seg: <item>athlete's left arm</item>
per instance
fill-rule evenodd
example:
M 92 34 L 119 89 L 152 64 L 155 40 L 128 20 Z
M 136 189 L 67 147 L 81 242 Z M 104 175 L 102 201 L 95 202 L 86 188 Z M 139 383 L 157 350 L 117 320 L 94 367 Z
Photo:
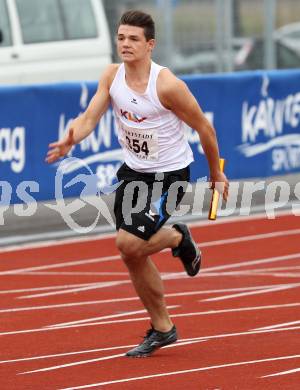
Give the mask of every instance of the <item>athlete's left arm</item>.
M 215 130 L 205 116 L 194 96 L 183 81 L 179 79 L 167 69 L 165 69 L 160 72 L 157 85 L 157 89 L 159 98 L 164 107 L 170 110 L 179 118 L 196 131 L 199 135 L 202 146 L 209 164 L 210 172 L 210 177 L 213 182 L 221 182 L 225 183 L 225 187 L 223 195 L 226 199 L 228 192 L 228 181 L 225 175 L 221 172 L 219 164 L 219 149 Z

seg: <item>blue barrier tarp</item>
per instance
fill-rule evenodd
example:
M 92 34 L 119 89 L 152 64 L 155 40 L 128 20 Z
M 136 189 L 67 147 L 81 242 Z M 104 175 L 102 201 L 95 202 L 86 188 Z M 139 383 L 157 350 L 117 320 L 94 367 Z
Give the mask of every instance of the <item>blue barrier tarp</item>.
M 300 171 L 300 69 L 295 71 L 245 72 L 223 75 L 191 76 L 183 77 L 209 119 L 216 128 L 221 154 L 227 161 L 226 171 L 229 178 L 234 179 L 270 176 L 296 172 Z M 59 195 L 55 181 L 58 164 L 48 165 L 44 160 L 50 142 L 62 137 L 72 119 L 85 110 L 89 101 L 96 90 L 96 83 L 65 83 L 38 86 L 0 87 L 0 161 L 2 192 L 6 181 L 6 189 L 11 186 L 10 203 L 22 202 L 22 195 L 25 191 L 26 181 L 38 183 L 27 188 L 35 200 L 53 199 Z M 81 193 L 84 183 L 73 179 L 79 174 L 90 175 L 90 189 L 92 193 L 95 186 L 103 189 L 115 182 L 115 174 L 122 161 L 122 154 L 117 139 L 112 111 L 108 110 L 93 133 L 72 151 L 73 160 L 65 168 L 65 173 L 61 179 L 61 197 L 76 196 Z M 194 182 L 199 178 L 209 175 L 207 164 L 196 132 L 187 127 L 187 136 L 194 153 L 195 161 L 192 165 L 191 176 Z

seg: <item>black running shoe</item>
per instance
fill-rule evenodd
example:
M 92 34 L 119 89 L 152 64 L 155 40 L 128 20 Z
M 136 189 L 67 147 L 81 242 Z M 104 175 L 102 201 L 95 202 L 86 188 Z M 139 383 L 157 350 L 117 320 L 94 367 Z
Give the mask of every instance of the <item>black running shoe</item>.
M 182 223 L 178 223 L 172 226 L 183 235 L 182 241 L 178 247 L 172 249 L 172 253 L 174 257 L 179 257 L 181 260 L 188 275 L 191 276 L 195 276 L 199 272 L 201 263 L 201 252 L 192 238 L 191 233 L 187 225 Z
M 164 346 L 168 345 L 177 341 L 177 333 L 175 324 L 170 331 L 166 332 L 161 332 L 154 329 L 153 327 L 147 331 L 146 335 L 143 342 L 136 347 L 126 353 L 126 357 L 133 357 L 137 358 L 150 356 L 154 351 Z

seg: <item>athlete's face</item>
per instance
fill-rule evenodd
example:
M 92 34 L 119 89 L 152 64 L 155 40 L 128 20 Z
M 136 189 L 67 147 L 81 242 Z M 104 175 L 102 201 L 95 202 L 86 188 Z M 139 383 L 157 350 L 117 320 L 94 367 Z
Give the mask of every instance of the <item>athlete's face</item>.
M 151 53 L 154 47 L 155 42 L 154 39 L 146 40 L 143 28 L 134 26 L 126 25 L 120 25 L 118 30 L 117 39 L 117 48 L 118 54 L 123 62 L 133 62 L 141 60 L 148 57 L 151 57 Z

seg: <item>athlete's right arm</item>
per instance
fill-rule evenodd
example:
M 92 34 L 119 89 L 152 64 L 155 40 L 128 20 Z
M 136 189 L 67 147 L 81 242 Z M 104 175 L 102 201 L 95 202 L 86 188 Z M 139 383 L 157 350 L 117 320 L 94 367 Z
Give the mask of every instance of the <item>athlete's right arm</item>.
M 69 128 L 69 130 L 63 139 L 49 144 L 49 150 L 46 158 L 46 162 L 51 163 L 64 156 L 69 152 L 73 145 L 77 144 L 89 135 L 93 130 L 109 106 L 110 100 L 109 89 L 117 69 L 118 65 L 114 64 L 110 64 L 106 69 L 100 78 L 97 90 L 90 102 L 85 112 L 74 119 Z

